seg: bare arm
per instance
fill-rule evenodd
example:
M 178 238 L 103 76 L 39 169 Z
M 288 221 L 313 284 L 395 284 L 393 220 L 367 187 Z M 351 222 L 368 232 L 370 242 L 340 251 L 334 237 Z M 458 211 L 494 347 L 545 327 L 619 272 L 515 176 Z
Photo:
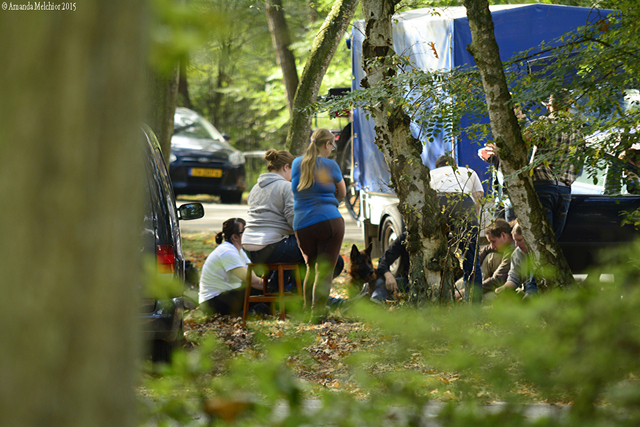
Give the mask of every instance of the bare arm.
M 233 269 L 232 268 L 231 272 L 243 281 L 246 281 L 247 275 L 247 268 L 243 267 L 237 267 Z M 252 270 L 252 274 L 251 287 L 258 289 L 262 289 L 262 282 L 260 277 L 258 277 Z
M 341 182 L 336 183 L 336 198 L 341 199 L 345 197 L 346 195 L 346 186 L 344 180 L 339 181 Z
M 482 208 L 482 199 L 481 199 L 484 195 L 484 191 L 479 191 L 472 193 L 473 200 L 475 201 L 475 205 L 477 213 L 479 214 Z
M 392 292 L 398 292 L 397 283 L 397 282 L 394 276 L 389 272 L 385 272 L 384 275 L 385 280 L 385 284 L 387 291 Z

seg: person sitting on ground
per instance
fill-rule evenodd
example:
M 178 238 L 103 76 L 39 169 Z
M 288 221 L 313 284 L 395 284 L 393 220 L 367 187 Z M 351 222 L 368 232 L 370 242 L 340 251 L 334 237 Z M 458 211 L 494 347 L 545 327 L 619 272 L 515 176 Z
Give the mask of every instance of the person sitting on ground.
M 506 220 L 499 218 L 485 228 L 486 237 L 490 244 L 479 253 L 479 260 L 481 264 L 483 282 L 482 280 L 483 294 L 494 291 L 497 287 L 501 286 L 506 282 L 510 268 L 511 260 L 511 256 L 515 248 L 512 236 L 512 227 Z
M 378 266 L 375 272 L 377 278 L 374 287 L 371 297 L 371 301 L 378 303 L 386 301 L 390 295 L 394 295 L 398 292 L 406 292 L 408 283 L 408 270 L 406 265 L 401 265 L 402 269 L 399 276 L 395 277 L 390 271 L 390 267 L 396 260 L 401 259 L 408 260 L 409 256 L 404 243 L 406 239 L 407 235 L 406 231 L 399 235 L 393 243 L 388 247 L 383 256 L 379 258 Z
M 495 294 L 498 295 L 505 291 L 514 291 L 519 289 L 519 293 L 524 291 L 525 295 L 537 294 L 537 286 L 533 277 L 531 268 L 527 254 L 527 247 L 522 234 L 522 228 L 517 222 L 512 228 L 512 237 L 515 244 L 516 248 L 511 257 L 511 262 L 507 280 L 505 284 L 495 289 Z
M 245 225 L 245 220 L 241 218 L 230 218 L 223 223 L 222 231 L 216 234 L 215 239 L 218 245 L 207 257 L 202 269 L 199 287 L 199 304 L 206 310 L 222 315 L 240 316 L 242 312 L 245 292 L 243 284 L 247 277 L 247 266 L 250 260 L 242 249 L 242 237 Z M 261 279 L 252 272 L 251 286 L 256 289 L 262 289 Z
M 482 281 L 481 268 L 476 256 L 476 252 L 478 228 L 477 219 L 473 211 L 466 208 L 475 204 L 476 212 L 480 211 L 480 199 L 484 193 L 481 181 L 475 171 L 468 168 L 456 166 L 455 160 L 451 156 L 443 155 L 435 163 L 436 168 L 430 171 L 431 181 L 431 187 L 440 194 L 441 203 L 447 206 L 453 202 L 455 206 L 450 213 L 457 225 L 464 221 L 464 230 L 460 229 L 460 224 L 454 231 L 464 237 L 460 239 L 460 249 L 463 254 L 463 280 L 465 288 L 465 299 L 470 295 L 469 283 L 473 282 L 475 289 L 472 299 L 474 303 L 480 303 L 482 299 Z M 463 196 L 460 201 L 450 200 L 446 193 L 458 193 Z
M 511 260 L 511 256 L 515 248 L 511 234 L 512 228 L 508 222 L 501 218 L 497 218 L 485 228 L 485 234 L 489 244 L 482 249 L 478 256 L 481 265 L 483 293 L 483 299 L 487 298 L 491 299 L 495 288 L 503 285 L 506 281 L 510 268 Z M 458 293 L 461 298 L 464 294 L 464 290 Z M 455 286 L 460 287 L 458 281 Z
M 268 161 L 267 172 L 260 175 L 255 186 L 251 190 L 248 197 L 248 219 L 242 240 L 243 246 L 252 262 L 261 264 L 272 263 L 294 263 L 304 265 L 304 259 L 293 230 L 294 214 L 294 199 L 291 184 L 291 167 L 295 157 L 289 152 L 284 150 L 278 151 L 271 149 L 265 153 L 264 158 Z M 338 276 L 344 268 L 344 259 L 339 255 L 334 272 L 334 278 Z M 285 271 L 285 290 L 290 291 L 292 287 L 291 272 Z M 274 272 L 273 278 L 269 280 L 269 287 L 276 282 L 278 273 Z

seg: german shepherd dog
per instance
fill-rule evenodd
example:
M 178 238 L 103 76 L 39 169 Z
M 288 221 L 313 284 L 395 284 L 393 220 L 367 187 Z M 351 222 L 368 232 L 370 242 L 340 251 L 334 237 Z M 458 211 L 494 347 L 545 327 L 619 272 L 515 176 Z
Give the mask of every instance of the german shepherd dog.
M 371 258 L 372 245 L 370 243 L 365 250 L 359 251 L 355 244 L 351 247 L 350 260 L 347 272 L 351 285 L 359 292 L 361 292 L 365 283 L 368 283 L 368 290 L 369 296 L 372 292 L 375 284 L 376 277 Z

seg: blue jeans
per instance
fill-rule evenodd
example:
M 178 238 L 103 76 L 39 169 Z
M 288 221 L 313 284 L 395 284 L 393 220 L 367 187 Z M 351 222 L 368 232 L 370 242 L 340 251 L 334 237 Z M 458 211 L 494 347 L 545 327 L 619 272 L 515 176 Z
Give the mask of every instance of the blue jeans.
M 384 277 L 377 279 L 375 283 L 373 291 L 371 297 L 372 300 L 385 301 L 389 298 L 389 294 L 386 286 Z M 408 277 L 396 277 L 397 287 L 400 292 L 408 292 Z
M 249 251 L 248 255 L 252 262 L 261 264 L 274 263 L 296 263 L 301 265 L 301 276 L 303 280 L 306 272 L 303 255 L 300 249 L 295 235 L 291 235 L 280 242 L 269 245 L 258 251 Z M 344 268 L 344 260 L 340 255 L 338 257 L 332 278 L 334 278 L 340 275 Z M 284 276 L 285 290 L 291 293 L 293 286 L 293 282 L 291 276 L 291 271 L 285 271 Z M 274 271 L 269 279 L 269 286 L 277 288 L 277 272 Z
M 525 295 L 526 294 L 536 294 L 538 293 L 538 289 L 537 287 L 535 278 L 532 275 L 524 284 Z
M 295 235 L 291 235 L 280 242 L 274 244 L 268 245 L 264 248 L 258 251 L 249 251 L 248 255 L 252 262 L 261 264 L 274 263 L 295 263 L 304 265 L 304 260 L 301 252 L 298 246 Z M 284 276 L 285 292 L 291 292 L 293 288 L 293 281 L 291 275 L 291 271 L 285 271 Z M 268 286 L 269 290 L 277 289 L 277 271 L 273 271 L 269 277 Z
M 280 242 L 274 244 L 268 245 L 264 248 L 258 251 L 251 251 L 247 253 L 252 262 L 261 264 L 272 263 L 304 263 L 303 257 L 298 245 L 295 235 L 291 235 Z
M 545 208 L 548 219 L 552 227 L 557 239 L 559 239 L 564 229 L 571 200 L 571 187 L 552 184 L 536 184 L 534 181 L 534 187 L 537 193 L 542 206 Z

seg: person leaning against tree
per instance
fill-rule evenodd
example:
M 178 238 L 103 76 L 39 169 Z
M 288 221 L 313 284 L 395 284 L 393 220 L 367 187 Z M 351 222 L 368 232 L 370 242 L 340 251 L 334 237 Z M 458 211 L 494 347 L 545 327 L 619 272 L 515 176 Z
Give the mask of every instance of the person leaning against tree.
M 338 209 L 340 199 L 346 196 L 346 188 L 339 165 L 328 157 L 336 147 L 334 135 L 328 129 L 318 129 L 311 135 L 311 141 L 304 154 L 293 161 L 291 177 L 294 200 L 294 219 L 293 228 L 308 270 L 304 282 L 304 292 L 305 308 L 311 309 L 313 322 L 320 321 L 324 314 L 331 287 L 332 272 L 339 256 L 345 229 L 344 219 Z

